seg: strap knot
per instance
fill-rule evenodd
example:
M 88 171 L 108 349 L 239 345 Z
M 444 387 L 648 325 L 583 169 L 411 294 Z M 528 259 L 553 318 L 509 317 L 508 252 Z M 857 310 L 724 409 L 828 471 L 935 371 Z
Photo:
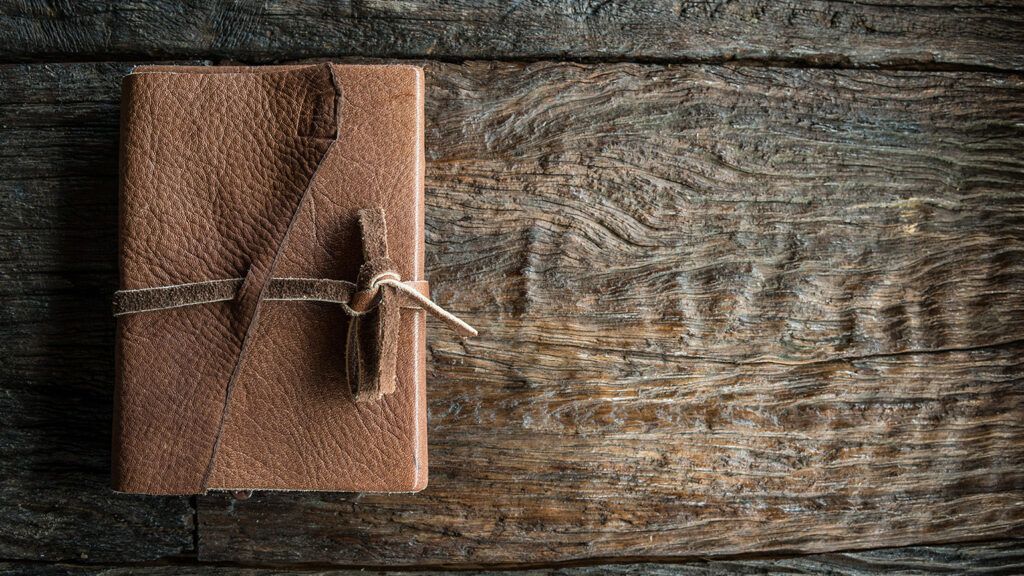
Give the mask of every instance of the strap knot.
M 384 212 L 380 207 L 359 211 L 359 223 L 362 234 L 364 263 L 360 267 L 356 283 L 340 280 L 309 278 L 269 278 L 261 298 L 269 300 L 318 301 L 339 304 L 350 317 L 346 339 L 345 361 L 347 382 L 355 398 L 359 402 L 378 399 L 394 390 L 401 308 L 418 308 L 430 313 L 463 337 L 477 336 L 477 331 L 465 322 L 436 304 L 426 294 L 426 283 L 422 281 L 403 281 L 388 253 Z M 178 307 L 235 300 L 246 282 L 246 278 L 228 278 L 194 283 L 117 291 L 113 303 L 115 316 L 165 310 Z
M 375 305 L 378 296 L 384 284 L 383 280 L 393 280 L 401 283 L 401 277 L 394 269 L 394 263 L 384 255 L 366 261 L 360 268 L 356 284 L 357 290 L 347 304 L 342 305 L 350 316 L 356 317 L 366 312 Z
M 344 308 L 350 317 L 346 341 L 346 377 L 356 402 L 377 400 L 395 390 L 398 334 L 400 319 L 400 298 L 404 296 L 413 299 L 418 306 L 442 320 L 462 336 L 475 336 L 477 331 L 460 319 L 443 309 L 417 290 L 402 280 L 388 254 L 385 217 L 382 209 L 378 207 L 359 211 L 359 222 L 362 238 L 364 260 L 357 279 L 357 290 Z

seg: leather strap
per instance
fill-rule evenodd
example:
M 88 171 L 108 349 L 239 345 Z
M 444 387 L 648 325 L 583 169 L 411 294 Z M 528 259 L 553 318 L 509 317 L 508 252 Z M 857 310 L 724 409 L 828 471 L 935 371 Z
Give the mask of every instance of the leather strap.
M 113 300 L 113 313 L 115 317 L 138 313 L 156 311 L 201 304 L 235 300 L 245 278 L 235 278 L 115 292 Z M 323 302 L 347 305 L 354 294 L 358 292 L 356 284 L 348 281 L 330 279 L 282 277 L 269 280 L 264 300 L 277 301 L 304 301 Z M 409 295 L 408 291 L 414 291 L 421 298 L 428 298 L 429 282 L 422 281 L 404 281 L 402 308 L 419 309 L 426 308 L 418 298 Z M 469 336 L 462 328 L 453 327 L 460 335 Z
M 382 290 L 380 280 L 384 278 L 401 279 L 388 255 L 385 214 L 379 207 L 375 209 L 362 210 L 358 213 L 362 239 L 363 261 L 357 279 L 357 291 L 347 306 L 350 317 L 346 340 L 346 377 L 355 399 L 360 402 L 374 400 L 394 391 L 398 337 L 399 307 L 395 290 Z
M 377 400 L 395 390 L 399 313 L 400 308 L 422 309 L 435 316 L 462 337 L 477 336 L 477 330 L 430 300 L 428 284 L 424 281 L 402 281 L 388 255 L 385 214 L 380 207 L 359 211 L 364 260 L 355 283 L 342 280 L 309 278 L 271 278 L 267 284 L 263 300 L 312 301 L 340 304 L 343 310 L 351 317 L 346 338 L 345 362 L 348 385 L 357 402 Z M 244 286 L 245 278 L 231 278 L 186 284 L 117 291 L 112 299 L 114 316 L 158 311 L 193 305 L 235 300 Z

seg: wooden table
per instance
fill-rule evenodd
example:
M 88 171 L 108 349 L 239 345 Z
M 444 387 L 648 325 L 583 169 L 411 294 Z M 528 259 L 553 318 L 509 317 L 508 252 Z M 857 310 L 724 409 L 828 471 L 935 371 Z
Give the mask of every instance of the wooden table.
M 443 2 L 437 0 L 216 3 L 187 9 L 169 1 L 24 1 L 0 5 L 0 182 L 5 216 L 0 230 L 3 357 L 0 370 L 0 571 L 32 574 L 237 573 L 331 572 L 360 567 L 565 569 L 559 574 L 890 573 L 1024 573 L 1024 143 L 1024 6 L 1019 2 L 683 1 Z M 427 267 L 436 300 L 482 329 L 482 336 L 462 343 L 432 322 L 429 372 L 430 488 L 418 495 L 277 494 L 188 498 L 118 495 L 108 490 L 114 327 L 108 300 L 116 285 L 116 174 L 120 77 L 139 62 L 227 62 L 381 59 L 422 63 L 428 78 Z

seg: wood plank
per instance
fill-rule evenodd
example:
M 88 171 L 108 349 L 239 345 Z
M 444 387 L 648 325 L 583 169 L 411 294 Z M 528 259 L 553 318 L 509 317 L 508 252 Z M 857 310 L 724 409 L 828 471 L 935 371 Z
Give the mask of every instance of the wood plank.
M 605 575 L 620 576 L 713 576 L 765 574 L 784 575 L 828 574 L 834 576 L 953 574 L 972 576 L 1021 573 L 1024 569 L 1024 547 L 1019 540 L 989 543 L 918 547 L 909 547 L 767 559 L 701 560 L 677 564 L 642 563 L 638 564 L 600 565 L 520 570 L 493 569 L 470 572 L 479 576 L 585 576 Z M 333 576 L 360 576 L 368 573 L 362 569 L 262 568 L 187 564 L 155 565 L 145 565 L 145 572 L 155 576 L 180 574 L 184 571 L 197 576 L 238 575 L 243 576 L 302 575 Z M 32 576 L 64 575 L 69 576 L 127 576 L 139 573 L 139 566 L 51 564 L 39 563 L 0 563 L 0 571 Z M 463 571 L 431 570 L 413 572 L 421 576 L 453 576 L 467 573 Z M 399 576 L 410 571 L 373 571 L 376 576 Z
M 841 0 L 742 0 L 738 1 L 646 0 L 635 2 L 562 1 L 534 2 L 410 0 L 399 2 L 372 0 L 319 0 L 310 2 L 192 3 L 186 7 L 174 2 L 91 0 L 58 3 L 41 0 L 28 0 L 0 6 L 0 29 L 11 31 L 0 38 L 0 58 L 6 61 L 65 59 L 227 58 L 255 62 L 314 57 L 351 56 L 457 59 L 558 59 L 565 58 L 718 62 L 736 60 L 823 66 L 977 66 L 1020 70 L 1024 64 L 1024 6 L 1012 0 L 988 0 L 970 3 L 951 0 L 910 0 L 860 3 Z
M 436 299 L 481 327 L 482 337 L 462 343 L 432 323 L 430 381 L 431 487 L 419 495 L 258 494 L 247 502 L 216 496 L 200 499 L 200 555 L 204 560 L 376 564 L 503 563 L 831 550 L 1021 535 L 1024 507 L 1022 284 L 1024 79 L 1017 75 L 842 71 L 650 65 L 429 63 L 428 267 Z M 7 473 L 0 502 L 0 554 L 8 558 L 153 558 L 188 551 L 191 512 L 185 499 L 133 498 L 106 493 L 112 335 L 106 300 L 113 289 L 117 84 L 125 65 L 71 64 L 1 67 L 3 192 L 11 223 L 0 236 L 5 255 L 0 286 L 9 304 L 3 327 L 10 351 L 4 364 L 0 458 Z
M 417 495 L 259 494 L 245 502 L 218 495 L 199 499 L 200 559 L 373 564 L 474 564 L 836 550 L 1020 535 L 1024 520 L 1024 169 L 1024 78 L 1016 75 L 841 71 L 681 66 L 482 63 L 428 64 L 428 273 L 437 299 L 482 329 L 481 337 L 462 342 L 432 323 L 429 376 L 431 487 Z
M 151 498 L 113 494 L 109 488 L 114 324 L 110 316 L 109 296 L 116 287 L 116 191 L 119 77 L 130 68 L 124 64 L 71 66 L 7 66 L 0 69 L 0 191 L 6 215 L 0 233 L 0 292 L 5 304 L 0 326 L 5 354 L 0 366 L 0 470 L 0 557 L 7 559 L 61 559 L 96 561 L 142 560 L 193 552 L 193 508 L 187 498 Z

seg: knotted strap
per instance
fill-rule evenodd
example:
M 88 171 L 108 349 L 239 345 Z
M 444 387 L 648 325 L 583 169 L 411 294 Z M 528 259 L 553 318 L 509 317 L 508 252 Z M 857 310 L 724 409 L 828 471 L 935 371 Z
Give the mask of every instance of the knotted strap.
M 356 401 L 361 402 L 377 400 L 395 390 L 400 314 L 402 308 L 422 309 L 435 316 L 461 336 L 477 336 L 477 331 L 465 322 L 436 304 L 427 295 L 426 281 L 403 281 L 388 255 L 386 222 L 383 209 L 377 207 L 363 210 L 358 213 L 364 261 L 360 268 L 356 284 L 342 280 L 307 278 L 273 278 L 268 281 L 266 300 L 294 300 L 338 303 L 350 318 L 345 347 L 346 380 Z M 244 283 L 243 277 L 186 284 L 117 291 L 113 299 L 114 317 L 208 303 L 234 300 Z
M 346 341 L 346 377 L 351 391 L 356 401 L 361 402 L 380 399 L 383 395 L 392 393 L 395 388 L 399 317 L 398 296 L 394 290 L 383 289 L 383 280 L 401 281 L 388 254 L 385 214 L 379 207 L 374 209 L 364 209 L 359 212 L 359 220 L 362 236 L 363 263 L 358 274 L 356 291 L 347 307 L 350 318 Z

